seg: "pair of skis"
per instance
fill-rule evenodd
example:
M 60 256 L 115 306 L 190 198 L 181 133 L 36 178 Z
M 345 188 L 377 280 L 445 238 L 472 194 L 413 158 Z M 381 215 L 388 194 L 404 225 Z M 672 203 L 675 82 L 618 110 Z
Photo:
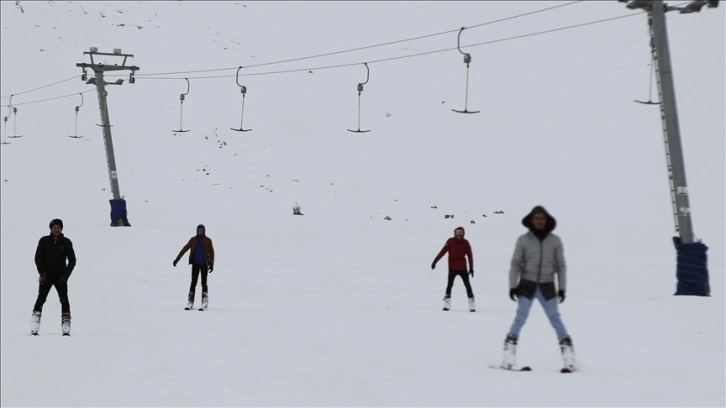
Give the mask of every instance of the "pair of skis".
M 528 372 L 532 371 L 532 368 L 529 366 L 517 367 L 513 367 L 509 368 L 499 365 L 489 365 L 489 368 L 495 369 L 499 369 L 507 371 L 511 371 Z M 575 370 L 571 368 L 565 367 L 560 370 L 560 373 L 573 373 Z
M 199 311 L 203 311 L 207 310 L 208 306 L 208 297 L 206 291 L 204 294 L 203 292 L 202 300 L 200 306 L 197 310 Z M 193 296 L 190 296 L 190 297 L 185 308 L 185 310 L 192 310 L 194 307 L 194 303 Z
M 32 315 L 31 321 L 31 325 L 30 334 L 33 336 L 38 336 L 39 332 L 41 316 L 41 312 L 34 311 Z M 69 315 L 62 318 L 62 336 L 70 336 L 70 319 Z

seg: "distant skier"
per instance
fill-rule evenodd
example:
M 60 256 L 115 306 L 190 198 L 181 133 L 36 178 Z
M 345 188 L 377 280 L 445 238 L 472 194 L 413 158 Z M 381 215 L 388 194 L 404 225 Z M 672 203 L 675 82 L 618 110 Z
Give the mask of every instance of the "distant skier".
M 194 304 L 195 294 L 198 278 L 201 271 L 202 302 L 200 310 L 206 310 L 208 306 L 208 295 L 207 274 L 212 273 L 214 264 L 214 257 L 215 255 L 212 240 L 206 234 L 206 230 L 203 224 L 197 225 L 197 234 L 188 241 L 181 250 L 173 262 L 175 267 L 186 251 L 190 250 L 189 262 L 192 266 L 191 273 L 191 283 L 186 310 L 191 310 Z
M 454 281 L 457 276 L 460 276 L 464 283 L 467 293 L 470 311 L 475 313 L 475 301 L 473 291 L 470 283 L 469 276 L 474 277 L 472 249 L 469 242 L 464 238 L 465 234 L 464 228 L 460 226 L 454 230 L 454 237 L 448 239 L 445 244 L 432 263 L 431 268 L 435 269 L 437 263 L 448 251 L 448 268 L 449 266 L 448 280 L 445 294 L 443 310 L 448 311 L 451 305 L 451 293 Z M 467 273 L 467 264 L 466 257 L 468 258 L 469 269 Z
M 501 366 L 505 368 L 514 368 L 516 364 L 516 347 L 520 332 L 526 321 L 535 298 L 540 302 L 551 324 L 556 331 L 566 369 L 575 370 L 575 356 L 572 341 L 560 317 L 557 304 L 564 302 L 566 287 L 566 266 L 562 242 L 558 236 L 552 233 L 556 226 L 556 220 L 541 206 L 536 206 L 522 219 L 522 224 L 529 229 L 528 233 L 519 236 L 511 262 L 509 276 L 510 298 L 518 303 L 515 319 L 505 339 L 503 360 Z M 557 274 L 557 291 L 553 280 Z
M 50 234 L 40 238 L 35 254 L 35 262 L 39 276 L 39 283 L 38 296 L 33 309 L 31 325 L 31 335 L 38 335 L 43 306 L 52 287 L 56 289 L 61 305 L 61 319 L 63 335 L 70 335 L 70 328 L 71 318 L 67 282 L 76 264 L 76 258 L 72 243 L 62 232 L 64 223 L 59 219 L 54 219 L 49 223 Z

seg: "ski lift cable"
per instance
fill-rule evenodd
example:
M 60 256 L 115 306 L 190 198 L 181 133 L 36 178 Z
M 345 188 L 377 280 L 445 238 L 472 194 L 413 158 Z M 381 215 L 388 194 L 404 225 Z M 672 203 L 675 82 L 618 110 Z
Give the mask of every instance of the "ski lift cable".
M 93 89 L 89 89 L 85 91 L 72 93 L 72 94 L 63 95 L 39 100 L 24 102 L 19 103 L 15 103 L 11 105 L 8 104 L 0 105 L 0 107 L 18 106 L 38 103 L 50 101 L 70 97 L 75 96 L 81 93 L 86 93 L 96 91 L 95 86 Z
M 1 96 L 2 99 L 8 98 L 12 96 L 16 96 L 32 92 L 46 88 L 65 82 L 78 78 L 78 74 L 71 77 L 60 81 L 59 81 L 46 85 L 40 87 L 25 91 L 11 94 L 12 95 Z
M 458 31 L 452 30 L 384 43 L 321 54 L 304 57 L 282 60 L 248 66 L 250 68 L 298 61 L 302 60 L 351 52 L 383 46 L 432 37 L 440 35 L 448 34 Z M 539 13 L 575 4 L 584 0 L 577 0 L 571 2 L 558 5 L 529 12 L 473 25 L 467 28 L 475 28 Z M 212 69 L 161 73 L 144 74 L 148 76 L 209 72 L 226 71 L 235 69 L 238 67 L 232 67 L 228 68 Z M 77 74 L 75 76 L 23 92 L 14 93 L 13 95 L 21 95 L 50 87 L 77 78 Z M 228 76 L 211 76 L 209 77 L 198 77 L 196 79 L 219 78 Z M 675 6 L 680 6 L 691 2 L 685 0 L 684 2 L 676 3 Z M 0 96 L 0 99 L 5 99 L 10 97 L 11 95 Z M 23 104 L 34 103 L 39 101 L 24 102 Z M 112 77 L 117 75 L 108 75 Z M 177 78 L 168 78 L 171 79 L 179 79 Z
M 561 31 L 617 20 L 640 15 L 643 12 L 637 12 L 628 14 L 561 27 L 492 40 L 482 42 L 460 45 L 463 47 L 476 47 L 481 46 L 540 35 Z M 356 66 L 363 63 L 360 62 L 333 65 L 295 69 L 238 74 L 241 76 L 254 76 L 314 71 Z M 368 64 L 380 63 L 403 59 L 459 50 L 459 47 L 448 48 L 385 58 L 367 61 Z M 212 76 L 190 77 L 188 79 L 204 79 L 227 78 L 235 77 L 232 75 L 214 75 Z M 184 78 L 164 77 L 143 77 L 137 76 L 137 79 L 156 80 L 177 80 Z
M 462 45 L 465 47 L 475 47 L 540 35 L 608 22 L 642 15 L 642 10 L 638 12 L 592 21 L 535 32 L 492 40 L 476 43 Z M 357 62 L 309 68 L 294 69 L 241 74 L 238 76 L 253 76 L 279 74 L 331 69 L 349 67 L 360 65 L 362 62 Z M 367 61 L 370 64 L 385 62 L 452 51 L 458 51 L 458 47 L 437 50 Z M 219 75 L 192 77 L 183 78 L 177 77 L 144 77 L 136 75 L 136 79 L 147 80 L 172 80 L 187 79 L 191 80 L 200 79 L 232 78 L 237 75 Z M 12 104 L 15 106 L 43 102 L 73 96 L 78 94 L 78 92 L 72 94 L 39 100 Z M 95 88 L 83 92 L 90 92 L 95 90 Z M 10 105 L 5 104 L 0 107 L 6 107 Z
M 460 29 L 454 29 L 445 31 L 413 37 L 376 44 L 353 48 L 330 52 L 306 56 L 280 60 L 256 64 L 245 66 L 245 68 L 253 68 L 280 64 L 342 54 L 391 45 L 439 36 L 456 32 Z M 467 27 L 468 28 L 476 28 L 544 12 L 572 5 L 578 3 L 585 1 L 583 0 L 577 0 L 544 8 L 520 14 L 480 23 Z M 200 70 L 168 72 L 143 74 L 144 77 L 153 76 L 172 75 L 211 72 L 225 71 L 237 69 L 237 67 L 232 67 L 228 68 L 224 68 Z
M 312 56 L 275 61 L 274 62 L 251 65 L 245 68 L 252 68 L 290 62 L 294 62 L 302 60 L 328 56 L 357 51 L 396 44 L 444 35 L 456 32 L 459 29 L 454 29 L 441 32 L 414 37 L 377 44 L 344 50 L 315 55 Z M 502 18 L 481 23 L 470 26 L 467 28 L 476 28 L 501 22 L 523 17 L 563 7 L 575 4 L 584 0 L 576 0 L 571 2 L 545 8 L 512 16 Z
M 557 5 L 516 15 L 486 22 L 473 25 L 466 27 L 470 29 L 476 28 L 497 23 L 505 21 L 523 17 L 539 13 L 573 5 L 577 3 L 583 2 L 585 0 L 577 0 Z M 460 29 L 455 29 L 447 32 L 448 33 L 452 33 L 457 31 Z
M 476 43 L 461 45 L 465 47 L 475 47 L 529 37 L 591 25 L 630 17 L 643 14 L 641 12 L 629 14 L 593 21 L 566 26 L 535 32 Z M 368 64 L 378 63 L 391 61 L 452 51 L 458 51 L 459 47 L 449 48 L 392 57 L 385 58 L 374 60 L 368 60 Z M 343 64 L 323 67 L 266 72 L 256 73 L 242 74 L 239 76 L 248 76 L 272 74 L 313 70 L 319 70 L 332 68 L 354 66 L 362 63 L 357 63 Z

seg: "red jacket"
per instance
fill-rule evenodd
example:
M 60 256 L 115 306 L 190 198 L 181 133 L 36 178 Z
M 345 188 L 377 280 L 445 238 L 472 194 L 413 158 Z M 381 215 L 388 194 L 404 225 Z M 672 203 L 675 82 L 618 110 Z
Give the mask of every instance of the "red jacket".
M 453 237 L 447 240 L 444 246 L 435 258 L 434 263 L 438 262 L 447 252 L 449 253 L 448 260 L 448 265 L 450 270 L 467 271 L 467 265 L 465 257 L 466 255 L 468 257 L 469 269 L 473 269 L 473 257 L 470 243 L 463 237 L 459 238 Z

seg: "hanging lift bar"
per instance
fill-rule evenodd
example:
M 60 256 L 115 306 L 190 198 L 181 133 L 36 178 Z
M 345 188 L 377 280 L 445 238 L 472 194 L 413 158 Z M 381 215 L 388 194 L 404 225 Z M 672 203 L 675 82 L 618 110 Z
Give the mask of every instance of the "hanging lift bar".
M 8 120 L 12 113 L 12 97 L 15 96 L 11 94 L 10 99 L 8 106 L 8 115 L 4 117 L 4 136 L 5 136 L 2 142 L 2 144 L 10 144 L 9 140 L 8 142 L 7 140 L 8 136 L 7 131 L 7 124 Z
M 634 102 L 647 105 L 659 105 L 662 103 L 652 101 L 652 94 L 654 78 L 653 78 L 655 70 L 656 70 L 655 59 L 656 58 L 653 45 L 654 43 L 654 38 L 651 36 L 650 40 L 651 44 L 650 66 L 649 75 L 649 80 L 648 101 L 641 101 L 636 99 Z M 649 17 L 649 26 L 651 25 L 650 22 L 651 19 Z M 650 29 L 649 34 L 650 36 Z
M 183 78 L 186 80 L 187 84 L 187 90 L 184 94 L 180 94 L 180 128 L 177 130 L 173 130 L 173 132 L 178 133 L 183 133 L 191 131 L 189 130 L 184 130 L 182 125 L 183 117 L 183 103 L 185 99 L 185 96 L 189 94 L 190 90 L 190 83 L 188 79 L 189 78 Z
M 236 81 L 237 85 L 241 88 L 242 100 L 242 111 L 240 123 L 240 127 L 239 129 L 233 128 L 230 129 L 232 130 L 241 132 L 245 132 L 253 130 L 251 129 L 244 129 L 243 126 L 244 110 L 245 102 L 245 98 L 247 90 L 246 86 L 240 84 L 239 81 L 239 74 L 240 70 L 244 67 L 240 66 L 239 65 L 236 75 Z
M 13 135 L 6 137 L 13 138 L 18 138 L 22 137 L 21 135 L 17 135 L 16 128 L 16 124 L 17 108 L 13 106 L 12 105 L 12 97 L 15 95 L 11 95 L 10 98 L 9 103 L 9 107 L 12 107 L 13 121 Z M 7 117 L 6 120 L 7 122 Z
M 364 85 L 368 83 L 370 76 L 370 71 L 367 63 L 364 63 L 367 71 L 367 76 L 365 82 L 361 83 L 358 83 L 357 87 L 358 95 L 358 130 L 348 129 L 348 131 L 356 133 L 363 133 L 370 132 L 370 130 L 361 130 L 360 127 L 361 103 L 361 94 L 364 89 Z
M 654 63 L 652 61 L 650 65 L 649 82 L 648 101 L 635 100 L 633 101 L 641 104 L 650 105 L 660 105 L 660 102 L 658 102 L 652 101 L 653 75 L 653 73 L 655 69 Z
M 4 117 L 4 136 L 3 140 L 1 144 L 10 144 L 10 142 L 6 140 L 8 136 L 7 133 L 7 123 L 12 111 L 12 107 L 8 104 L 8 115 Z M 11 98 L 12 100 L 12 96 L 11 94 Z
M 83 100 L 83 95 L 84 94 L 80 93 L 79 94 L 81 97 L 81 104 L 75 107 L 75 128 L 74 135 L 69 135 L 70 138 L 75 138 L 73 139 L 82 138 L 82 136 L 79 136 L 77 130 L 78 118 L 79 108 L 83 106 L 84 98 Z
M 457 43 L 457 47 L 459 52 L 464 55 L 464 62 L 466 65 L 466 78 L 465 99 L 464 110 L 459 110 L 453 109 L 451 110 L 458 113 L 462 113 L 471 114 L 478 113 L 481 111 L 468 111 L 468 98 L 469 76 L 469 69 L 471 61 L 471 56 L 469 53 L 465 53 L 461 50 L 460 43 L 461 34 L 466 27 L 462 27 L 458 34 Z

